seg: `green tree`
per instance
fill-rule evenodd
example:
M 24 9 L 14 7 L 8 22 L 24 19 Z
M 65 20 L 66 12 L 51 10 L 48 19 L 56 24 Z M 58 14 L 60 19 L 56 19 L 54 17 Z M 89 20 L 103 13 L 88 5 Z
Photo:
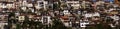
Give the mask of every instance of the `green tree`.
M 55 19 L 54 21 L 53 19 L 53 23 L 51 27 L 51 28 L 48 29 L 72 29 L 70 27 L 66 27 L 59 19 Z
M 16 29 L 21 29 L 21 25 L 19 24 L 17 24 L 16 27 Z

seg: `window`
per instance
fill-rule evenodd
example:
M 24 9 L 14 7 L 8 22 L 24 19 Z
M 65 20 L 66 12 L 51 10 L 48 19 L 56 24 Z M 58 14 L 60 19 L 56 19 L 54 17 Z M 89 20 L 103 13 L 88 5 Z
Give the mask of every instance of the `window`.
M 38 3 L 41 4 L 43 4 L 43 2 Z
M 118 0 L 119 1 L 120 3 L 120 0 Z

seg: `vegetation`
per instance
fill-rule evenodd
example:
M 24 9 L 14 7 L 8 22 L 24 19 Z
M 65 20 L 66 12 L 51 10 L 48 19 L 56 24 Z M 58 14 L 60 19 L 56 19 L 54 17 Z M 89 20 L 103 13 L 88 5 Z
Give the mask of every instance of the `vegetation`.
M 17 28 L 15 29 L 19 29 L 24 28 L 24 29 L 28 28 L 33 29 L 73 29 L 69 27 L 66 27 L 59 19 L 55 19 L 52 21 L 52 25 L 49 25 L 49 28 L 48 25 L 45 25 L 38 21 L 37 22 L 33 21 L 25 20 L 22 25 L 18 24 L 16 26 Z M 28 27 L 28 25 L 29 25 L 29 26 Z

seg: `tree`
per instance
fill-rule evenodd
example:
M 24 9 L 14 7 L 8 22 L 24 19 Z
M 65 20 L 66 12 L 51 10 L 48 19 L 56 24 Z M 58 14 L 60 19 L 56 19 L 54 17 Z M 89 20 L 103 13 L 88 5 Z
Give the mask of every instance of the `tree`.
M 67 27 L 58 19 L 54 19 L 53 22 L 52 26 L 48 29 L 72 29 L 68 27 Z
M 17 24 L 16 27 L 16 29 L 21 29 L 21 25 L 19 24 Z

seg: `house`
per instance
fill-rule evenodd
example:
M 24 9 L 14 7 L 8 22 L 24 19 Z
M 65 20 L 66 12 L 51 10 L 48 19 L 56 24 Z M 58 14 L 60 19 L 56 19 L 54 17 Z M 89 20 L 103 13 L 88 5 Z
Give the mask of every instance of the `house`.
M 34 4 L 31 3 L 27 4 L 27 7 L 33 7 L 33 5 Z
M 80 8 L 80 4 L 79 1 L 67 1 L 67 3 L 66 1 L 67 5 L 71 5 L 67 7 L 69 7 L 72 6 L 74 10 L 75 9 L 79 9 Z
M 15 8 L 15 5 L 11 3 L 12 4 L 8 4 L 6 5 L 7 7 L 8 8 Z
M 18 21 L 23 22 L 25 20 L 25 16 L 18 16 Z
M 89 22 L 80 22 L 80 27 L 86 27 L 87 24 L 89 24 Z
M 8 23 L 0 23 L 0 29 L 4 29 L 4 25 L 8 25 Z
M 52 20 L 50 18 L 52 17 L 48 16 L 42 16 L 41 20 L 44 25 L 48 25 L 52 23 Z

